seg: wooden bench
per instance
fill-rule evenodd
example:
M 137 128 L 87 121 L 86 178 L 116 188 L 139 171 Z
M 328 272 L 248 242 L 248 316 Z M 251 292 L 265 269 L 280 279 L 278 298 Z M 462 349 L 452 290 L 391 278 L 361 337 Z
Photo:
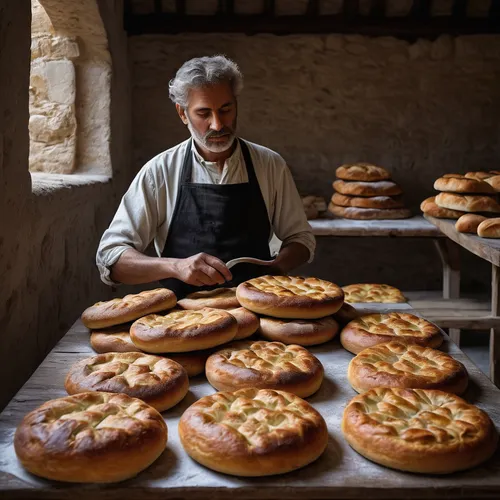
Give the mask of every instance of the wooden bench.
M 316 498 L 383 499 L 424 498 L 428 500 L 480 498 L 497 498 L 500 490 L 500 453 L 482 466 L 463 472 L 441 477 L 405 473 L 385 468 L 365 459 L 348 446 L 342 435 L 340 427 L 343 411 L 348 401 L 356 395 L 347 380 L 347 367 L 353 355 L 342 348 L 337 338 L 328 343 L 310 348 L 323 364 L 325 371 L 325 378 L 319 391 L 307 400 L 326 418 L 329 434 L 329 443 L 325 452 L 318 460 L 304 468 L 289 474 L 259 478 L 234 477 L 214 472 L 191 460 L 181 446 L 177 429 L 179 419 L 186 408 L 199 398 L 215 392 L 203 375 L 190 379 L 190 391 L 181 403 L 163 414 L 169 430 L 167 449 L 155 463 L 136 477 L 125 482 L 100 486 L 58 483 L 38 478 L 25 471 L 18 461 L 13 448 L 14 432 L 24 415 L 48 400 L 65 396 L 64 379 L 72 363 L 94 354 L 89 344 L 89 332 L 78 320 L 0 415 L 0 498 L 105 500 L 142 499 L 156 500 L 183 499 L 198 500 L 210 498 L 245 500 Z M 463 363 L 469 372 L 470 382 L 464 399 L 486 410 L 496 425 L 500 425 L 500 390 L 446 337 L 441 349 Z M 361 305 L 355 306 L 364 312 L 413 311 L 408 304 Z

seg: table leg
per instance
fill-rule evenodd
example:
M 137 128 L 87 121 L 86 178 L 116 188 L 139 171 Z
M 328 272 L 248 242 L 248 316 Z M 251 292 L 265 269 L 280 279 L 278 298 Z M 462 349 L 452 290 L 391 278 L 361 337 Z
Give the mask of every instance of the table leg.
M 500 335 L 500 328 L 492 328 L 490 331 L 490 343 L 489 350 L 490 378 L 497 387 L 500 387 L 500 374 L 497 366 L 500 360 L 500 339 L 498 338 Z M 496 317 L 500 315 L 500 269 L 497 265 L 492 265 L 491 304 L 491 315 Z
M 433 240 L 441 259 L 443 270 L 443 299 L 450 299 L 459 298 L 460 294 L 460 246 L 448 238 L 437 238 Z M 450 328 L 449 333 L 451 339 L 455 344 L 460 345 L 460 329 Z

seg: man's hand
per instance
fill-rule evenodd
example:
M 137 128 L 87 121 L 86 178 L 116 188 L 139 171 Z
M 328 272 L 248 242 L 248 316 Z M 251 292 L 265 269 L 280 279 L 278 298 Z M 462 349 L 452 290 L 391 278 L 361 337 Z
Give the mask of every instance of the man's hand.
M 182 259 L 170 259 L 172 263 L 174 277 L 188 284 L 197 286 L 212 285 L 220 285 L 232 279 L 232 274 L 226 266 L 220 259 L 205 253 L 200 253 L 188 258 Z

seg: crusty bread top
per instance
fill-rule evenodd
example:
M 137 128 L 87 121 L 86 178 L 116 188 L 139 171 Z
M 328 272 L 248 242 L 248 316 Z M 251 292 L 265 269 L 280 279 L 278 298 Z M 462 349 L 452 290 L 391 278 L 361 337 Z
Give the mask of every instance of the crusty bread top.
M 377 181 L 390 179 L 390 173 L 382 167 L 363 162 L 351 164 L 344 164 L 336 169 L 336 175 L 339 179 L 355 181 Z
M 446 218 L 457 219 L 467 212 L 461 211 L 448 209 L 440 207 L 435 203 L 435 195 L 426 199 L 421 202 L 420 208 L 425 214 L 433 217 L 442 218 Z
M 394 312 L 389 313 L 377 313 L 364 315 L 349 322 L 345 329 L 355 330 L 366 333 L 378 335 L 393 336 L 402 338 L 406 337 L 429 338 L 434 336 L 440 333 L 439 328 L 434 324 L 413 314 Z
M 165 392 L 178 383 L 187 382 L 187 373 L 181 365 L 173 360 L 158 356 L 136 352 L 129 352 L 121 353 L 111 352 L 84 359 L 74 364 L 67 375 L 65 385 L 69 393 L 92 391 L 98 391 L 124 393 L 141 398 L 154 397 Z
M 233 343 L 211 355 L 207 361 L 207 371 L 211 368 L 234 374 L 240 371 L 240 377 L 244 377 L 243 371 L 256 383 L 293 383 L 297 378 L 303 375 L 309 377 L 323 372 L 323 368 L 319 360 L 305 348 L 296 344 L 286 345 L 280 342 L 256 341 L 240 341 Z
M 391 440 L 401 453 L 408 447 L 422 453 L 437 452 L 441 449 L 451 446 L 458 449 L 462 446 L 473 446 L 477 441 L 481 442 L 496 434 L 492 422 L 486 413 L 453 394 L 437 390 L 382 388 L 375 388 L 353 398 L 346 407 L 343 418 L 343 429 L 367 437 L 383 436 L 383 440 Z
M 163 311 L 174 307 L 177 301 L 175 294 L 170 290 L 166 288 L 159 288 L 157 289 L 144 291 L 137 294 L 131 294 L 127 295 L 122 298 L 116 298 L 109 301 L 102 302 L 98 302 L 86 309 L 82 314 L 81 319 L 85 326 L 93 329 L 106 327 L 128 322 L 150 313 Z
M 468 178 L 464 176 L 458 177 L 459 176 L 450 177 L 442 177 L 437 179 L 434 184 L 434 189 L 444 192 L 465 193 L 477 193 L 482 194 L 494 193 L 495 191 L 490 185 L 482 180 L 478 180 L 473 178 Z
M 166 443 L 167 437 L 167 427 L 159 412 L 139 399 L 133 398 L 126 395 L 101 392 L 86 392 L 70 396 L 48 401 L 25 416 L 16 432 L 14 441 L 16 452 L 20 458 L 30 460 L 34 457 L 50 460 L 50 456 L 59 459 L 65 456 L 72 459 L 102 456 L 103 452 L 116 452 L 135 447 L 139 449 L 143 446 L 162 440 Z
M 489 172 L 481 171 L 475 171 L 471 172 L 467 172 L 465 175 L 466 178 L 469 178 L 479 180 L 485 180 L 491 177 L 498 175 L 500 175 L 500 171 L 487 171 Z
M 466 376 L 466 371 L 464 365 L 447 354 L 432 348 L 392 341 L 364 349 L 350 361 L 349 371 L 356 371 L 364 378 L 371 379 L 376 376 L 396 376 L 407 381 L 424 381 L 428 384 L 443 382 L 455 374 Z
M 270 303 L 283 304 L 292 306 L 303 306 L 327 303 L 334 301 L 343 300 L 343 291 L 339 286 L 331 282 L 312 277 L 278 276 L 266 275 L 246 281 L 240 284 L 237 289 L 237 295 L 249 300 L 266 301 Z
M 212 290 L 195 292 L 188 295 L 184 298 L 178 301 L 177 305 L 183 309 L 194 309 L 192 310 L 200 309 L 207 307 L 222 309 L 230 309 L 239 307 L 240 305 L 236 297 L 236 287 L 232 288 L 217 288 Z
M 264 456 L 269 453 L 278 452 L 281 447 L 285 447 L 288 451 L 300 452 L 301 448 L 308 445 L 312 436 L 320 432 L 327 442 L 327 428 L 323 417 L 306 401 L 288 392 L 269 389 L 247 388 L 232 392 L 219 392 L 201 398 L 184 412 L 179 423 L 179 430 L 183 444 L 204 448 L 203 443 L 207 440 L 211 445 L 213 455 L 233 456 L 235 460 L 240 460 L 247 456 Z M 220 436 L 217 440 L 213 436 Z
M 135 337 L 145 342 L 167 337 L 176 338 L 189 338 L 205 336 L 209 336 L 218 331 L 225 330 L 234 326 L 235 332 L 237 327 L 236 319 L 228 312 L 222 309 L 204 308 L 197 310 L 179 310 L 171 312 L 165 316 L 153 314 L 141 318 L 133 323 L 131 329 L 131 335 L 133 342 Z
M 487 219 L 483 221 L 478 225 L 477 230 L 477 235 L 481 237 L 487 237 L 500 238 L 500 218 L 496 217 L 496 218 Z
M 400 290 L 392 286 L 384 284 L 352 284 L 343 287 L 345 302 L 352 303 L 374 302 L 379 303 L 401 303 L 406 302 L 406 299 Z
M 461 210 L 465 212 L 500 212 L 500 206 L 495 197 L 484 195 L 466 195 L 444 192 L 437 194 L 435 201 L 438 206 L 453 210 Z
M 457 220 L 455 224 L 455 228 L 460 232 L 465 232 L 470 233 L 477 234 L 477 229 L 481 222 L 482 222 L 488 218 L 481 215 L 475 214 L 464 214 Z

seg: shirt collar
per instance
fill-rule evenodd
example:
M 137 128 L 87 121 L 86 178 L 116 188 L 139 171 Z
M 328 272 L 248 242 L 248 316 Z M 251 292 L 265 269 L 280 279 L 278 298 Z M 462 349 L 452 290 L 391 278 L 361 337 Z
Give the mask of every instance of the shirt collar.
M 241 148 L 239 140 L 236 138 L 235 140 L 237 143 L 236 147 L 230 157 L 225 160 L 224 167 L 231 169 L 235 165 L 239 163 L 241 156 Z M 207 168 L 213 168 L 216 166 L 216 162 L 211 162 L 204 159 L 199 153 L 195 145 L 195 141 L 193 139 L 193 146 L 192 148 L 193 154 L 196 159 L 198 163 Z

